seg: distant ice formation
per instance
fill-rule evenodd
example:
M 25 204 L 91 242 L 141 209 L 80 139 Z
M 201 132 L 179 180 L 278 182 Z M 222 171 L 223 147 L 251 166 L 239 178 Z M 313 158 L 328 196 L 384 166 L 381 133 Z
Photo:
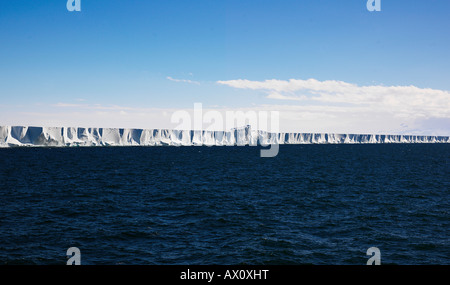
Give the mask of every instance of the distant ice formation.
M 273 133 L 256 130 L 252 130 L 250 126 L 234 129 L 230 131 L 209 131 L 154 129 L 95 128 L 53 127 L 0 126 L 0 147 L 31 146 L 53 146 L 57 147 L 72 146 L 160 146 L 164 145 L 173 146 L 197 146 L 202 145 L 213 146 L 252 145 L 288 144 L 322 144 L 397 143 L 450 143 L 450 136 L 387 135 L 363 134 L 304 133 Z

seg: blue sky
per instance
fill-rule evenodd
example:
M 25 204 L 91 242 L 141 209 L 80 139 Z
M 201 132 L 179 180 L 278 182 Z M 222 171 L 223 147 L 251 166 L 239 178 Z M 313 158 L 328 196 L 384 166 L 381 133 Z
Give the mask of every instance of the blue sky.
M 70 125 L 150 128 L 168 126 L 171 112 L 177 109 L 190 109 L 195 102 L 201 102 L 204 108 L 223 110 L 280 110 L 284 130 L 327 132 L 357 132 L 431 134 L 450 135 L 450 56 L 450 17 L 450 2 L 445 0 L 390 1 L 381 0 L 382 11 L 370 13 L 366 8 L 366 0 L 335 1 L 331 0 L 277 1 L 258 0 L 224 1 L 205 1 L 81 0 L 81 12 L 68 12 L 65 0 L 40 1 L 34 0 L 0 1 L 0 125 L 28 124 L 35 125 Z M 350 83 L 344 94 L 338 90 Z M 276 88 L 280 84 L 287 84 L 284 88 Z

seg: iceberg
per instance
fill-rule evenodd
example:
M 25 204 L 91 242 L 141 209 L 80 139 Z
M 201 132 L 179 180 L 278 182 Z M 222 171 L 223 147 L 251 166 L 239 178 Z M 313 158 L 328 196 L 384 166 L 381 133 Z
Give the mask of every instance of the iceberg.
M 45 127 L 25 126 L 0 126 L 0 147 L 42 146 L 49 147 L 94 146 L 199 146 L 203 145 L 210 146 L 234 146 L 283 144 L 372 144 L 395 143 L 450 143 L 450 136 L 394 135 L 362 134 L 307 133 L 273 133 L 257 130 L 252 130 L 250 126 L 233 129 L 229 131 L 189 130 L 149 129 L 105 128 Z

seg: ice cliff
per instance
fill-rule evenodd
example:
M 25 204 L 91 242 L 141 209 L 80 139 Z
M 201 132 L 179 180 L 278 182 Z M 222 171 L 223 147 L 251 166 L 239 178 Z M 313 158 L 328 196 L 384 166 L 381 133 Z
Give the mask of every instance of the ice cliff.
M 450 136 L 387 135 L 361 134 L 306 133 L 271 133 L 263 131 L 252 130 L 249 126 L 228 131 L 206 131 L 157 129 L 98 128 L 48 127 L 4 126 L 0 126 L 0 147 L 29 146 L 155 146 L 166 145 L 179 146 L 206 145 L 210 146 L 237 145 L 248 145 L 289 144 L 333 144 L 346 143 L 350 144 L 365 143 L 450 143 Z

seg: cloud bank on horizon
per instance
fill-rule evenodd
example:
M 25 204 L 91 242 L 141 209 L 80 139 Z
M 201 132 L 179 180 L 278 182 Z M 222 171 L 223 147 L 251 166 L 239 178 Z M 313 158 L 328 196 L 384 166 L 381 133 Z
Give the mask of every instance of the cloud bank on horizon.
M 280 132 L 347 133 L 401 134 L 424 135 L 450 135 L 450 91 L 412 86 L 392 86 L 376 85 L 364 86 L 336 80 L 321 81 L 314 79 L 301 79 L 252 81 L 244 79 L 215 81 L 217 85 L 230 87 L 230 94 L 238 89 L 263 92 L 267 102 L 247 107 L 205 106 L 203 112 L 214 111 L 223 114 L 230 111 L 245 113 L 251 111 L 280 111 Z M 59 111 L 50 113 L 24 112 L 24 123 L 27 124 L 27 117 L 37 123 L 47 126 L 123 127 L 130 128 L 173 128 L 175 124 L 171 123 L 171 114 L 181 109 L 173 108 L 153 108 L 83 103 L 67 103 L 59 102 L 50 106 Z M 202 85 L 197 81 L 166 77 L 177 84 L 189 84 Z M 192 105 L 185 109 L 192 114 Z M 0 119 L 7 120 L 0 115 Z M 217 130 L 226 130 L 224 127 Z M 202 127 L 207 128 L 208 123 Z
M 253 81 L 244 79 L 217 81 L 218 84 L 238 89 L 257 90 L 266 93 L 266 98 L 283 101 L 288 101 L 291 105 L 278 107 L 289 113 L 291 121 L 296 119 L 304 128 L 306 124 L 325 131 L 345 131 L 356 130 L 360 132 L 369 131 L 377 133 L 385 132 L 410 133 L 449 133 L 450 124 L 450 92 L 442 90 L 412 86 L 389 86 L 379 85 L 361 86 L 343 81 L 331 80 L 320 81 L 315 79 L 301 80 L 303 79 Z M 293 127 L 293 122 L 287 123 Z
M 332 80 L 320 81 L 315 79 L 301 80 L 302 79 L 253 81 L 242 79 L 237 80 L 217 81 L 218 84 L 225 85 L 235 88 L 242 89 L 261 90 L 266 92 L 269 99 L 299 101 L 306 105 L 311 105 L 320 104 L 324 106 L 339 106 L 340 103 L 343 109 L 349 111 L 353 109 L 364 108 L 368 111 L 383 111 L 392 113 L 398 116 L 419 118 L 424 117 L 450 118 L 450 92 L 428 88 L 419 88 L 415 86 L 385 86 L 381 85 L 361 86 L 341 81 Z

